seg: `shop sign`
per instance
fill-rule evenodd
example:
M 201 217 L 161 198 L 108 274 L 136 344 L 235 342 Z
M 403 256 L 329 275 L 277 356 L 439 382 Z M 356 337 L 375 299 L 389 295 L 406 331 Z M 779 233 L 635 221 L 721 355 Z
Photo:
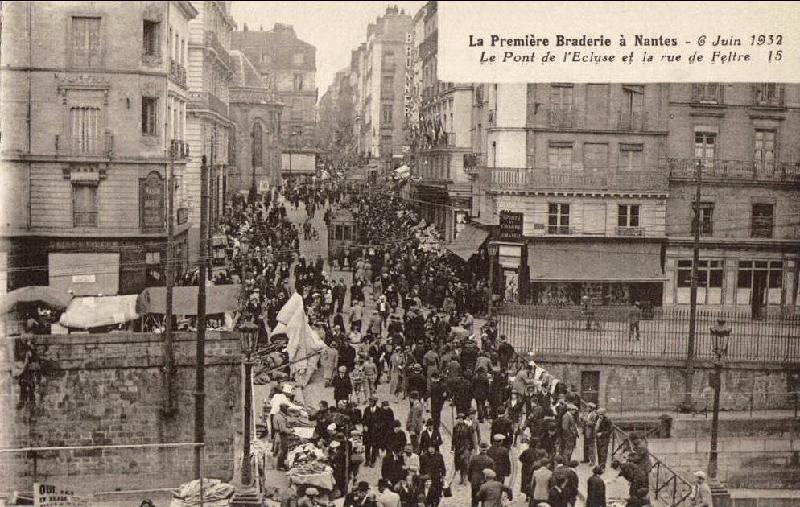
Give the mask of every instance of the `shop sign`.
M 70 490 L 53 484 L 38 483 L 34 483 L 34 501 L 33 505 L 36 507 L 81 507 L 88 504 Z
M 511 212 L 503 210 L 499 215 L 499 235 L 498 239 L 501 241 L 508 241 L 517 242 L 522 241 L 523 219 L 523 213 L 517 212 Z

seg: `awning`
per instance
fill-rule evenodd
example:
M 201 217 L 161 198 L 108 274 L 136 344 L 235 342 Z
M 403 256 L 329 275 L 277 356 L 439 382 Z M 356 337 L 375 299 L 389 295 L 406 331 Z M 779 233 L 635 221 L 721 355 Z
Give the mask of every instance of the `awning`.
M 239 298 L 241 294 L 241 287 L 238 283 L 237 284 L 206 286 L 206 314 L 209 315 L 236 311 L 239 307 Z M 151 287 L 145 289 L 138 297 L 136 305 L 137 311 L 141 314 L 166 314 L 166 287 Z M 175 286 L 173 290 L 173 315 L 179 315 L 192 316 L 197 315 L 197 306 L 198 286 Z
M 9 313 L 16 305 L 26 303 L 40 303 L 55 310 L 63 310 L 70 304 L 71 296 L 65 291 L 47 286 L 27 286 L 15 290 L 0 296 L 0 314 Z
M 488 236 L 489 232 L 467 223 L 464 228 L 458 235 L 455 240 L 446 246 L 447 249 L 464 260 L 468 260 L 472 255 L 476 253 L 478 249 Z
M 609 282 L 642 281 L 662 281 L 666 279 L 661 269 L 661 245 L 657 243 L 630 242 L 618 243 L 600 242 L 588 240 L 577 242 L 559 242 L 533 243 L 528 246 L 529 256 L 530 280 L 535 281 Z
M 72 300 L 66 310 L 61 316 L 59 322 L 61 326 L 72 329 L 88 329 L 119 324 L 124 324 L 138 318 L 136 310 L 137 296 L 132 295 L 119 296 L 79 297 Z

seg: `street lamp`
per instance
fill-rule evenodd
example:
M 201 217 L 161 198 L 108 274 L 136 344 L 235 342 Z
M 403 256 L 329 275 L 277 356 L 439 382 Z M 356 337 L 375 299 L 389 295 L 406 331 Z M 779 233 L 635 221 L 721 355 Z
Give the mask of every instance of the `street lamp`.
M 252 408 L 252 389 L 251 380 L 253 361 L 253 357 L 258 345 L 258 341 L 259 327 L 251 322 L 247 321 L 239 327 L 245 375 L 244 396 L 245 411 L 244 418 L 244 435 L 243 439 L 244 443 L 242 467 L 241 472 L 241 481 L 243 485 L 249 485 L 252 481 L 250 454 Z
M 714 376 L 713 381 L 714 395 L 710 450 L 710 454 L 708 468 L 708 473 L 709 481 L 716 479 L 717 474 L 718 442 L 718 431 L 720 402 L 721 380 L 721 373 L 724 361 L 728 353 L 728 343 L 731 330 L 727 326 L 724 318 L 720 317 L 717 321 L 717 324 L 710 329 L 712 337 L 712 343 L 714 358 Z
M 489 257 L 489 282 L 490 296 L 488 304 L 488 316 L 491 318 L 493 315 L 494 282 L 494 260 L 498 254 L 498 245 L 494 243 L 489 243 L 487 249 Z

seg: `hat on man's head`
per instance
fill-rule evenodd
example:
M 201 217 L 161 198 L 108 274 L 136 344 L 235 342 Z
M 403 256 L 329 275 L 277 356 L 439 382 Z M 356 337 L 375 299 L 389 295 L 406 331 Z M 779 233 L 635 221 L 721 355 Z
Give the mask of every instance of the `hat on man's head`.
M 484 476 L 488 479 L 497 477 L 495 471 L 489 468 L 487 468 L 483 470 L 483 472 Z
M 314 487 L 310 487 L 305 490 L 305 492 L 307 496 L 315 496 L 319 495 L 319 491 L 315 488 Z
M 693 475 L 698 478 L 705 479 L 706 479 L 706 475 L 705 472 L 701 471 L 695 471 Z
M 369 483 L 365 481 L 360 481 L 358 484 L 356 489 L 360 491 L 364 492 L 369 490 Z
M 282 392 L 285 394 L 294 394 L 293 387 L 289 384 L 284 384 L 282 387 Z
M 505 435 L 501 434 L 496 434 L 493 436 L 493 440 L 498 441 L 502 441 L 506 439 Z
M 331 448 L 337 448 L 341 445 L 339 441 L 335 440 L 331 442 L 330 445 Z

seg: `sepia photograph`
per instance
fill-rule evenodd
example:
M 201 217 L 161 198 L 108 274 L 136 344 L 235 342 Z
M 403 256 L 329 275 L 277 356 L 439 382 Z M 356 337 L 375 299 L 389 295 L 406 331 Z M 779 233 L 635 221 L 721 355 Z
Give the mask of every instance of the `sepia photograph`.
M 800 4 L 585 2 L 340 1 L 1 1 L 0 16 L 0 507 L 800 507 L 800 79 L 797 34 Z

